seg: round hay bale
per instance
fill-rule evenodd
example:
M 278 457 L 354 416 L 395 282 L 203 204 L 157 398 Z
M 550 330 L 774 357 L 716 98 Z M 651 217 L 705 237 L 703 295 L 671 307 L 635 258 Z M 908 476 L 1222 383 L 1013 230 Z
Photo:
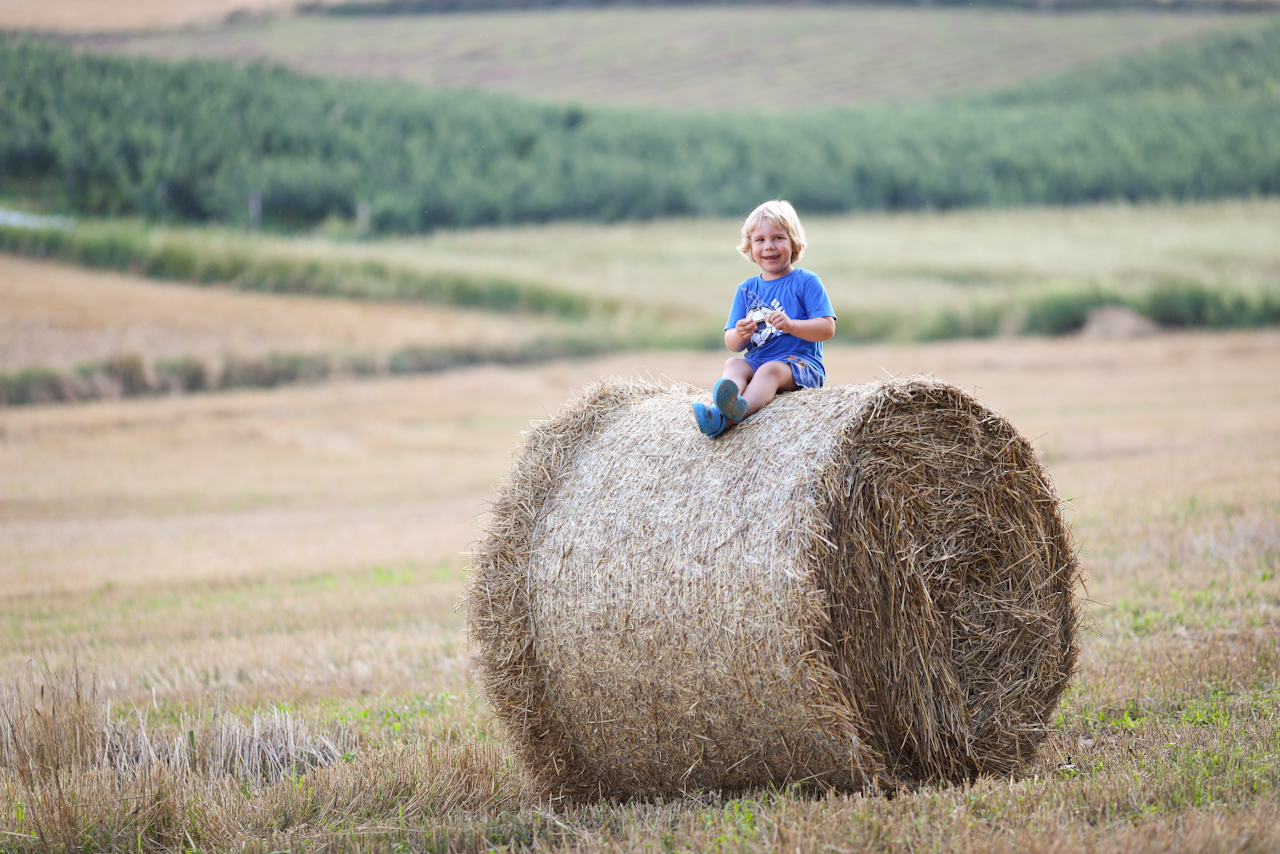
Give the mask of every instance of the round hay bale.
M 1033 753 L 1077 662 L 1078 566 L 1056 495 L 1030 444 L 1006 420 L 953 385 L 920 377 L 786 394 L 715 442 L 697 432 L 688 410 L 705 390 L 609 379 L 593 385 L 551 419 L 529 428 L 474 555 L 467 618 L 484 694 L 540 789 L 553 797 L 644 796 L 810 780 L 841 789 L 887 787 L 1011 772 Z

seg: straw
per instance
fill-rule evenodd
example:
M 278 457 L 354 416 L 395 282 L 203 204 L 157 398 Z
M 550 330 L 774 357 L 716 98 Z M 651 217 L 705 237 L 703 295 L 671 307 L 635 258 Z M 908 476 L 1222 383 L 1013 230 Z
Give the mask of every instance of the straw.
M 592 385 L 551 419 L 529 428 L 474 553 L 467 617 L 484 694 L 538 788 L 551 797 L 644 797 L 805 781 L 845 790 L 870 790 L 1012 772 L 1031 757 L 1077 662 L 1079 569 L 1053 486 L 1030 445 L 1006 420 L 957 388 L 924 376 L 889 382 L 788 393 L 714 442 L 695 430 L 688 408 L 705 390 L 608 379 Z

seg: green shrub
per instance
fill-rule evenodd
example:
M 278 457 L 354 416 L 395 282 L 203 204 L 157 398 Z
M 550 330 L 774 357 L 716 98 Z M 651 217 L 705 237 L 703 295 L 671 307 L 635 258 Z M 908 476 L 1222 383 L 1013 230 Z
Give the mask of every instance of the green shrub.
M 1252 320 L 1250 325 L 1263 326 L 1280 325 L 1280 291 L 1272 290 L 1267 290 L 1259 294 L 1253 305 Z
M 858 343 L 887 340 L 896 337 L 904 326 L 904 320 L 897 312 L 889 309 L 869 310 L 841 309 L 838 313 L 839 318 L 836 329 L 836 340 L 851 343 Z
M 141 269 L 145 275 L 155 278 L 177 280 L 194 280 L 198 278 L 199 258 L 192 247 L 174 243 L 166 243 L 145 255 L 141 260 Z
M 1249 303 L 1242 295 L 1211 288 L 1197 281 L 1166 280 L 1157 284 L 1139 304 L 1140 311 L 1161 326 L 1174 328 L 1201 327 L 1217 328 L 1251 324 L 1253 312 Z
M 54 371 L 42 368 L 29 368 L 14 374 L 0 374 L 0 404 L 12 405 L 53 402 L 67 399 L 67 385 L 63 377 Z
M 122 396 L 135 396 L 151 393 L 154 389 L 145 364 L 139 355 L 120 355 L 103 362 L 99 368 L 104 375 L 119 386 Z
M 388 369 L 393 374 L 408 374 L 434 372 L 480 361 L 481 357 L 477 353 L 453 351 L 441 348 L 419 347 L 409 347 L 392 352 L 387 361 Z
M 1064 288 L 1040 294 L 1026 301 L 1019 332 L 1036 335 L 1062 335 L 1080 330 L 1085 324 L 1090 313 L 1095 309 L 1105 305 L 1119 305 L 1123 302 L 1119 295 L 1096 289 L 1072 290 Z
M 326 377 L 331 373 L 331 362 L 326 356 L 312 355 L 271 353 L 264 357 L 252 359 L 235 357 L 228 359 L 223 369 L 219 384 L 221 388 L 270 388 L 285 384 L 317 381 Z
M 1007 310 L 1002 306 L 991 304 L 974 304 L 963 308 L 947 308 L 936 312 L 925 319 L 915 330 L 915 336 L 918 340 L 929 341 L 959 338 L 980 338 L 991 337 L 1000 331 Z
M 185 393 L 205 391 L 210 388 L 210 371 L 202 360 L 191 357 L 182 357 L 175 359 L 161 359 L 156 361 L 154 368 L 157 389 L 172 393 Z

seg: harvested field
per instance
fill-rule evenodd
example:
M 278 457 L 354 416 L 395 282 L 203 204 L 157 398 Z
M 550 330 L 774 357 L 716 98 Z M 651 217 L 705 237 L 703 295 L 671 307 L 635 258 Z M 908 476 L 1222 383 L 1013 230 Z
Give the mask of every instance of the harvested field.
M 1082 636 L 1082 665 L 1049 738 L 1024 777 L 983 779 L 970 786 L 931 787 L 890 800 L 791 790 L 661 804 L 597 805 L 555 813 L 540 809 L 513 775 L 485 704 L 472 702 L 471 655 L 455 605 L 463 593 L 462 556 L 521 429 L 598 376 L 639 371 L 706 384 L 718 374 L 718 354 L 642 353 L 516 369 L 484 367 L 437 375 L 258 392 L 0 410 L 0 592 L 7 616 L 0 628 L 0 662 L 12 679 L 42 679 L 39 659 L 65 674 L 75 662 L 124 720 L 146 715 L 154 731 L 207 744 L 213 705 L 243 722 L 277 707 L 353 752 L 352 760 L 233 798 L 198 784 L 167 789 L 168 829 L 204 848 L 298 848 L 306 838 L 328 851 L 450 844 L 457 851 L 540 845 L 549 850 L 740 849 L 746 851 L 814 848 L 1063 851 L 1125 851 L 1180 847 L 1271 851 L 1276 845 L 1280 708 L 1280 401 L 1280 334 L 1243 333 L 1155 335 L 1137 340 L 1030 339 L 831 349 L 828 364 L 836 384 L 928 370 L 977 394 L 1032 439 L 1070 508 L 1088 582 L 1093 631 Z M 0 823 L 15 851 L 39 848 L 31 819 L 7 810 Z M 110 777 L 83 781 L 83 809 L 109 810 Z M 7 802 L 34 804 L 7 765 L 0 770 Z M 138 848 L 129 815 L 116 811 L 117 848 Z
M 92 271 L 73 266 L 0 254 L 0 373 L 32 366 L 63 368 L 133 354 L 147 359 L 192 357 L 216 366 L 228 357 L 253 358 L 272 352 L 315 354 L 380 354 L 403 347 L 491 347 L 515 345 L 554 330 L 552 323 L 536 318 L 519 318 L 436 306 L 255 293 L 175 283 L 160 283 L 134 276 Z
M 789 106 L 840 106 L 873 101 L 900 101 L 992 89 L 1211 31 L 1241 26 L 1249 18 L 1154 12 L 1098 11 L 1056 15 L 989 9 L 931 9 L 815 6 L 788 7 L 784 14 L 765 6 L 556 9 L 413 16 L 290 17 L 179 32 L 105 37 L 90 42 L 97 48 L 174 58 L 192 56 L 272 59 L 309 72 L 407 80 L 433 87 L 478 87 L 554 102 L 580 102 L 685 109 L 751 109 L 761 85 L 783 86 Z

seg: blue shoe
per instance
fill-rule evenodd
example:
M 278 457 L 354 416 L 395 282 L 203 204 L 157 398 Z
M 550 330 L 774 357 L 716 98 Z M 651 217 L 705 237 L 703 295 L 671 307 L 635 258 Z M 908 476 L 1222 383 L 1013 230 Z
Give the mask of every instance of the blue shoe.
M 702 403 L 696 401 L 692 406 L 695 419 L 701 432 L 711 438 L 715 438 L 724 432 L 733 423 L 724 414 L 714 407 L 709 407 Z
M 713 385 L 712 394 L 716 406 L 722 414 L 736 422 L 743 420 L 747 416 L 748 402 L 740 396 L 739 389 L 735 382 L 727 378 L 722 378 Z

